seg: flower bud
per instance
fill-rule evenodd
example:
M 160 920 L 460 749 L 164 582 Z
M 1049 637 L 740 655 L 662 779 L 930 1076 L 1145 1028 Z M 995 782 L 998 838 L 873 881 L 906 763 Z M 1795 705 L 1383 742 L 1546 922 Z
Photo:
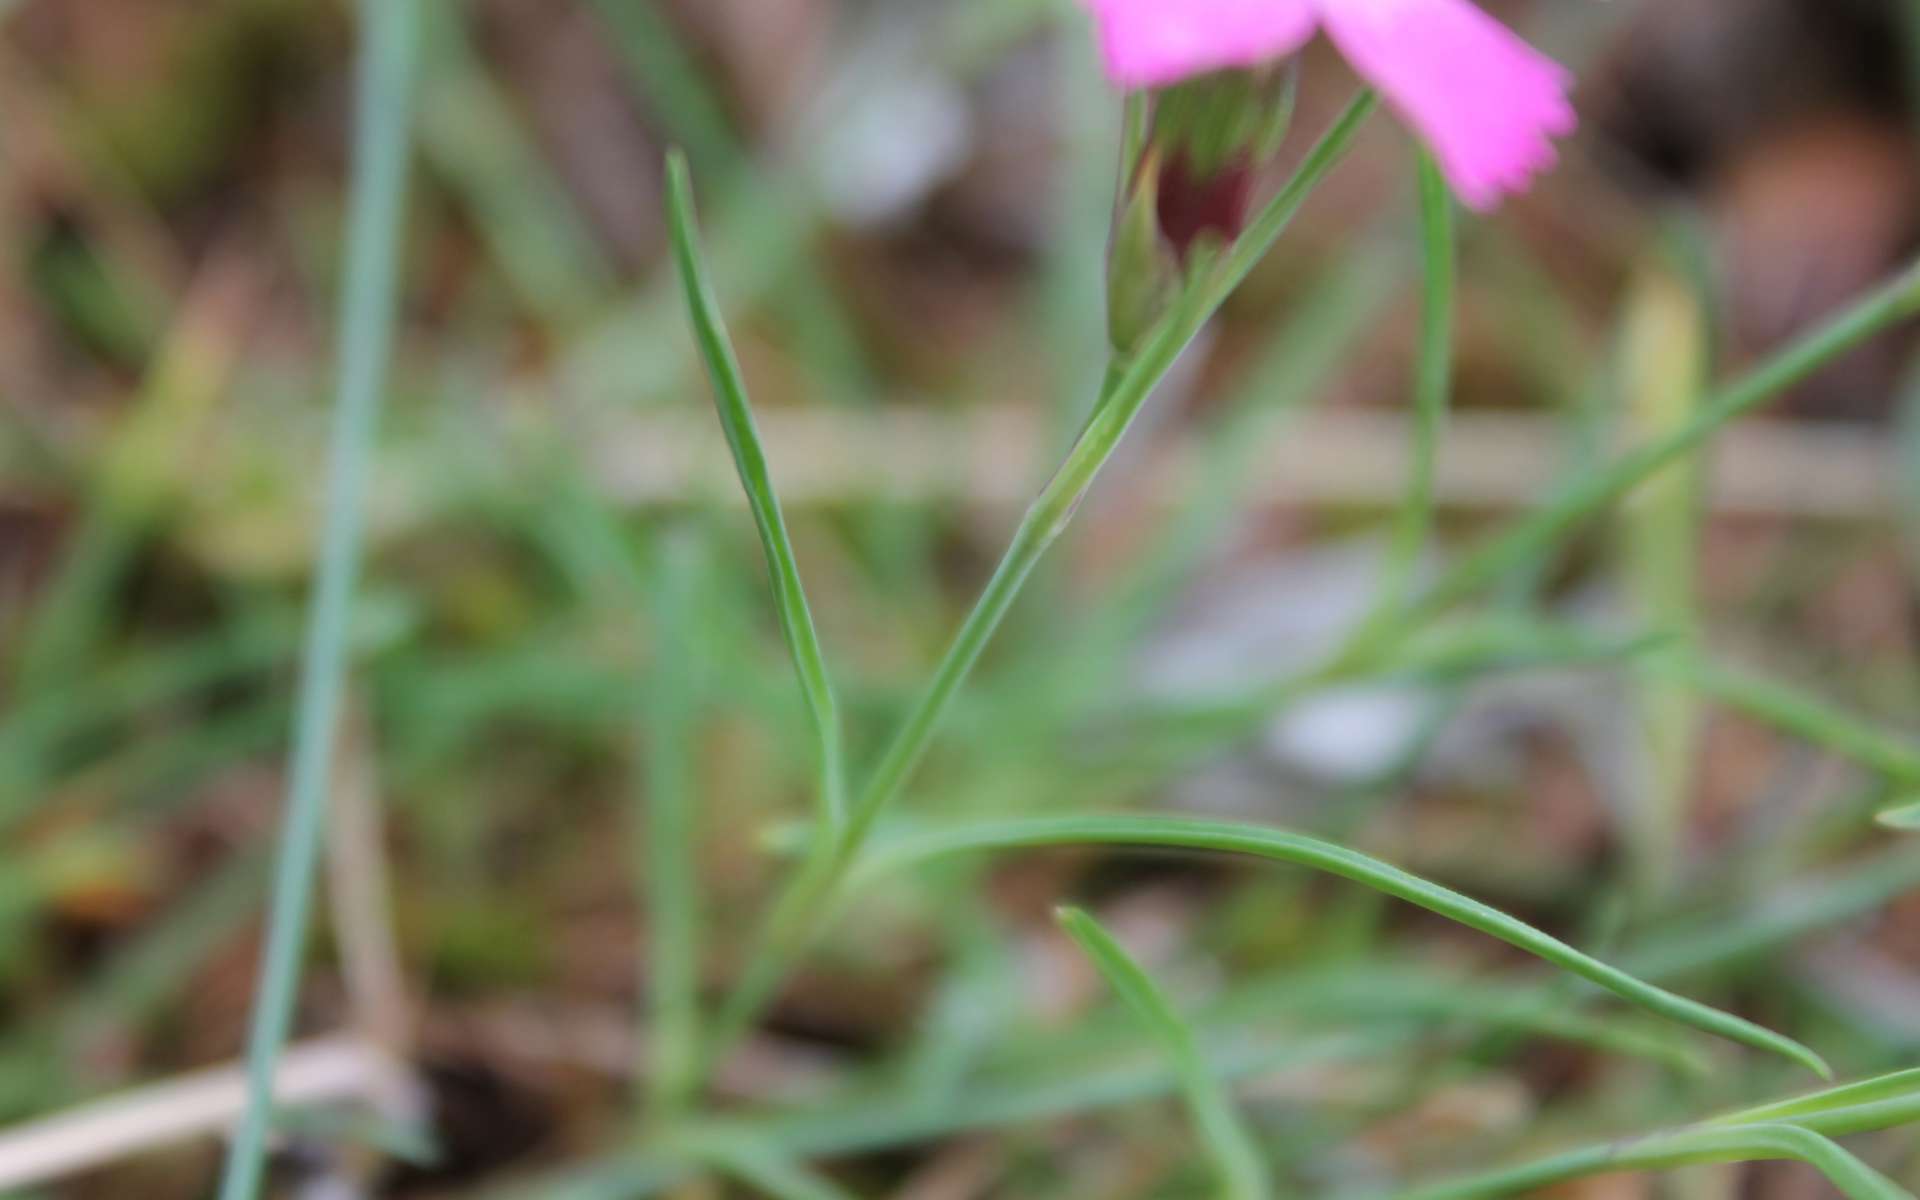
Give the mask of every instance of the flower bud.
M 1162 230 L 1184 263 L 1198 239 L 1211 234 L 1229 246 L 1245 228 L 1258 175 L 1279 149 L 1291 125 L 1297 76 L 1291 66 L 1217 72 L 1157 92 L 1148 144 L 1164 161 L 1159 207 Z
M 1179 261 L 1161 229 L 1161 170 L 1157 152 L 1148 146 L 1124 187 L 1115 220 L 1108 262 L 1108 331 L 1113 348 L 1124 357 L 1150 333 L 1175 297 L 1179 284 Z
M 1231 246 L 1245 229 L 1260 172 L 1282 144 L 1291 122 L 1296 75 L 1292 66 L 1216 72 L 1153 93 L 1151 124 L 1137 161 L 1127 165 L 1119 196 L 1108 264 L 1109 327 L 1114 349 L 1125 355 L 1153 328 L 1207 255 L 1196 255 L 1198 249 Z

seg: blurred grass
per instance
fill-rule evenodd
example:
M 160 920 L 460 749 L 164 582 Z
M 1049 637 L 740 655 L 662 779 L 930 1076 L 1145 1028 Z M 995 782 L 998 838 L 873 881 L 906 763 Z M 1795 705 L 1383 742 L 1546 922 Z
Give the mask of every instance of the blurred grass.
M 1206 1179 L 1194 1140 L 1162 1114 L 1181 1080 L 1114 1006 L 1061 999 L 1034 938 L 1055 900 L 1145 909 L 1208 995 L 1191 1020 L 1218 1078 L 1247 1083 L 1246 1120 L 1287 1189 L 1408 1180 L 1688 1121 L 1795 1087 L 1791 1076 L 1595 1007 L 1430 926 L 1346 893 L 1227 866 L 1084 853 L 941 865 L 879 889 L 805 965 L 753 1052 L 798 1044 L 830 1082 L 796 1090 L 773 1066 L 725 1084 L 726 1106 L 639 1129 L 627 1097 L 683 1091 L 675 1071 L 784 859 L 765 833 L 808 812 L 814 753 L 751 536 L 701 495 L 669 510 L 623 511 L 592 457 L 634 405 L 700 414 L 705 404 L 668 273 L 614 253 L 537 112 L 496 8 L 427 4 L 419 131 L 425 187 L 410 219 L 395 422 L 375 464 L 373 594 L 358 610 L 351 668 L 370 693 L 400 870 L 398 929 L 408 964 L 430 984 L 426 1059 L 484 1072 L 563 1129 L 540 1150 L 436 1183 L 454 1194 L 497 1184 L 502 1167 L 566 1166 L 584 1194 L 636 1195 L 699 1164 L 788 1188 L 880 1194 L 954 1146 L 988 1145 L 1008 1194 L 1157 1194 Z M 1598 706 L 1618 665 L 1708 713 L 1692 785 L 1693 856 L 1599 957 L 1828 1049 L 1850 1075 L 1907 1064 L 1920 1034 L 1854 996 L 1911 956 L 1899 929 L 1920 881 L 1920 851 L 1865 820 L 1914 774 L 1910 714 L 1912 664 L 1816 610 L 1830 577 L 1889 552 L 1887 531 L 1778 530 L 1775 617 L 1705 526 L 1697 613 L 1653 604 L 1632 629 L 1595 628 L 1570 583 L 1631 586 L 1619 563 L 1592 560 L 1551 505 L 1514 542 L 1464 542 L 1480 522 L 1443 511 L 1431 546 L 1507 546 L 1460 569 L 1501 600 L 1404 647 L 1403 676 L 1447 693 L 1451 720 L 1371 792 L 1302 779 L 1250 746 L 1303 691 L 1259 697 L 1222 726 L 1183 725 L 1176 754 L 1112 714 L 1141 707 L 1139 657 L 1238 566 L 1384 529 L 1379 513 L 1272 514 L 1249 502 L 1266 439 L 1304 404 L 1401 397 L 1414 355 L 1417 252 L 1400 145 L 1383 137 L 1362 166 L 1389 200 L 1344 191 L 1318 208 L 1221 321 L 1200 375 L 1165 389 L 1154 419 L 1204 433 L 1194 486 L 1163 508 L 1139 500 L 1144 471 L 1095 496 L 1078 535 L 986 656 L 891 834 L 969 818 L 1122 806 L 1224 805 L 1370 848 L 1558 932 L 1580 928 L 1618 882 L 1623 833 L 1612 814 L 1573 816 L 1540 743 L 1463 773 L 1447 766 L 1444 729 L 1472 723 L 1475 701 L 1578 661 Z M 51 569 L 0 587 L 8 691 L 0 724 L 0 812 L 20 864 L 0 898 L 0 1103 L 16 1119 L 233 1053 L 251 949 L 313 507 L 308 418 L 324 381 L 309 307 L 331 287 L 333 175 L 311 139 L 337 119 L 325 97 L 297 93 L 276 127 L 292 147 L 233 168 L 239 216 L 185 197 L 220 157 L 155 141 L 136 172 L 79 119 L 55 135 L 90 172 L 55 187 L 9 161 L 0 210 L 31 213 L 30 185 L 85 198 L 18 280 L 76 411 L 10 410 L 4 500 L 54 545 Z M 962 405 L 1009 397 L 1077 428 L 1099 369 L 1098 283 L 1116 120 L 1078 33 L 1047 40 L 1063 4 L 959 4 L 934 14 L 911 61 L 977 101 L 1028 56 L 1060 64 L 1046 153 L 1074 164 L 1018 199 L 1046 216 L 1039 249 L 985 249 L 950 231 L 963 198 L 945 192 L 907 229 L 844 228 L 809 185 L 810 133 L 777 141 L 746 120 L 713 28 L 656 3 L 580 5 L 647 137 L 687 144 L 710 200 L 716 276 L 761 404 Z M 998 549 L 1005 515 L 878 499 L 789 517 L 855 751 L 870 757 Z M 1529 235 L 1526 216 L 1461 229 L 1460 398 L 1548 407 L 1588 452 L 1583 504 L 1654 468 L 1599 474 L 1620 296 Z M 201 303 L 210 269 L 157 269 L 112 228 L 158 229 L 184 262 L 252 218 L 267 279 L 238 316 Z M 641 1040 L 597 1067 L 473 1031 L 508 1003 L 569 1034 L 576 1012 L 611 1013 Z M 944 298 L 935 318 L 980 364 L 943 375 L 899 345 L 895 307 L 928 277 Z M 1809 760 L 1852 799 L 1789 821 L 1765 797 Z M 338 13 L 282 5 L 299 42 L 338 57 Z M 348 1021 L 318 953 L 300 1027 Z M 244 516 L 270 554 L 216 553 L 211 526 Z M 1805 358 L 1729 394 L 1721 418 L 1762 402 Z M 41 62 L 56 108 L 93 103 L 57 60 Z M 1865 1140 L 1861 1156 L 1911 1182 L 1908 1146 Z M 1687 616 L 1707 633 L 1697 655 L 1653 640 Z M 1632 233 L 1599 250 L 1620 271 L 1648 250 Z M 671 566 L 691 536 L 700 565 L 690 599 Z M 196 1194 L 135 1163 L 143 1195 Z M 1810 951 L 1855 955 L 1845 976 L 1811 966 Z M 126 112 L 170 102 L 165 87 L 143 82 Z M 687 945 L 693 884 L 704 912 L 698 956 Z M 1715 754 L 1734 713 L 1745 742 Z
M 339 343 L 334 421 L 329 442 L 324 521 L 303 645 L 285 798 L 261 965 L 249 1017 L 246 1107 L 229 1144 L 220 1186 L 221 1200 L 250 1200 L 261 1191 L 270 1136 L 279 1106 L 276 1082 L 282 1053 L 293 1029 L 340 733 L 354 606 L 361 564 L 368 482 L 388 380 L 401 281 L 401 230 L 412 149 L 412 114 L 419 32 L 416 5 L 369 0 L 361 5 L 353 151 L 354 167 L 345 238 L 345 278 L 339 308 Z

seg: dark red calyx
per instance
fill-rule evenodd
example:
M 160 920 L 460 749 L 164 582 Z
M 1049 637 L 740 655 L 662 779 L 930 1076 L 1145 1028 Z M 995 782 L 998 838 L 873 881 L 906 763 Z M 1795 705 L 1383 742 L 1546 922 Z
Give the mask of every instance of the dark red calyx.
M 1157 213 L 1161 232 L 1184 263 L 1192 247 L 1205 233 L 1217 236 L 1223 244 L 1231 244 L 1244 229 L 1250 210 L 1256 176 L 1249 161 L 1242 156 L 1204 175 L 1195 171 L 1189 156 L 1183 152 L 1172 158 L 1161 177 L 1157 200 Z

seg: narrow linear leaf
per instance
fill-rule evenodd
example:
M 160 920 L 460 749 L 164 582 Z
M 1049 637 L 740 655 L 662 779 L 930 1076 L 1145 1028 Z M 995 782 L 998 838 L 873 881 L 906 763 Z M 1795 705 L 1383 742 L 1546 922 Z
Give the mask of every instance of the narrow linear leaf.
M 1414 382 L 1414 429 L 1413 466 L 1391 535 L 1386 576 L 1378 611 L 1389 614 L 1401 604 L 1433 527 L 1435 486 L 1440 442 L 1451 401 L 1455 324 L 1457 259 L 1453 200 L 1445 181 L 1430 154 L 1419 153 L 1418 186 L 1425 275 L 1421 333 Z
M 1272 1185 L 1251 1133 L 1235 1111 L 1231 1099 L 1211 1069 L 1193 1030 L 1147 973 L 1091 915 L 1076 908 L 1063 908 L 1056 913 L 1059 924 L 1084 950 L 1114 990 L 1134 1009 L 1172 1053 L 1183 1091 L 1201 1134 L 1212 1154 L 1225 1195 L 1233 1200 L 1259 1200 L 1272 1195 Z
M 686 156 L 676 150 L 669 156 L 667 202 L 673 253 L 697 339 L 713 388 L 718 414 L 757 528 L 769 570 L 779 618 L 815 731 L 821 777 L 823 810 L 830 828 L 839 828 L 845 817 L 842 752 L 836 701 L 781 508 L 739 366 L 698 243 L 697 218 Z
M 1285 977 L 1239 989 L 1224 1005 L 1206 1014 L 1214 1025 L 1229 1013 L 1247 1019 L 1285 1014 L 1338 1019 L 1343 1026 L 1353 1022 L 1418 1019 L 1456 1023 L 1527 1036 L 1559 1040 L 1607 1054 L 1643 1058 L 1685 1075 L 1703 1079 L 1710 1071 L 1709 1063 L 1693 1049 L 1678 1043 L 1678 1032 L 1638 1014 L 1601 1016 L 1587 1013 L 1550 989 L 1514 985 L 1510 979 L 1464 980 L 1443 972 L 1397 966 L 1341 967 L 1318 977 L 1289 970 Z
M 1920 832 L 1920 801 L 1901 803 L 1881 811 L 1875 817 L 1876 822 L 1886 828 L 1901 832 Z
M 1785 348 L 1741 378 L 1708 395 L 1684 426 L 1594 471 L 1573 479 L 1557 496 L 1468 554 L 1400 615 L 1403 627 L 1457 604 L 1532 559 L 1581 522 L 1699 448 L 1724 426 L 1754 409 L 1884 329 L 1920 313 L 1920 263 L 1914 264 L 1825 324 Z
M 648 688 L 641 733 L 646 799 L 642 844 L 636 865 L 642 878 L 649 935 L 644 986 L 649 1002 L 646 1035 L 651 1060 L 645 1073 L 656 1115 L 668 1119 L 682 1107 L 696 1087 L 701 1019 L 699 1004 L 700 941 L 702 933 L 701 896 L 697 868 L 699 834 L 696 821 L 697 771 L 694 748 L 701 706 L 695 653 L 691 649 L 701 586 L 700 547 L 690 530 L 671 530 L 660 540 L 651 599 L 654 618 L 653 680 Z
M 1426 909 L 1513 945 L 1661 1016 L 1793 1060 L 1830 1079 L 1830 1071 L 1819 1055 L 1800 1043 L 1751 1022 L 1644 982 L 1496 909 L 1356 851 L 1309 836 L 1271 828 L 1183 818 L 1120 815 L 1020 819 L 962 825 L 902 839 L 876 848 L 855 872 L 866 879 L 916 863 L 953 854 L 1005 849 L 1092 844 L 1184 849 L 1244 854 L 1307 866 L 1357 882 Z
M 1902 784 L 1920 785 L 1920 743 L 1891 731 L 1878 728 L 1824 700 L 1782 683 L 1704 661 L 1676 661 L 1670 668 L 1684 680 L 1707 695 L 1746 714 L 1851 759 Z
M 1850 1200 L 1909 1200 L 1909 1193 L 1829 1139 L 1796 1125 L 1772 1124 L 1728 1129 L 1696 1128 L 1629 1141 L 1600 1144 L 1515 1167 L 1504 1168 L 1394 1194 L 1390 1200 L 1475 1200 L 1524 1192 L 1590 1176 L 1708 1164 L 1771 1160 L 1799 1161 L 1814 1167 Z
M 1916 1118 L 1920 1118 L 1920 1068 L 1898 1071 L 1784 1100 L 1740 1110 L 1709 1119 L 1702 1124 L 1717 1126 L 1775 1123 L 1805 1124 L 1807 1120 L 1833 1116 L 1872 1107 L 1883 1113 L 1891 1111 L 1882 1106 L 1903 1102 L 1911 1104 Z M 1850 1129 L 1846 1132 L 1859 1132 L 1864 1130 Z

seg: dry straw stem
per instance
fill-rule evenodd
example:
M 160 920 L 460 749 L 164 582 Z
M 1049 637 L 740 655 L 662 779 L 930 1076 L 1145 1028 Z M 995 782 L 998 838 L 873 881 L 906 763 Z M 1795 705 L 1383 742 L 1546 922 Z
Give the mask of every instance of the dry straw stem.
M 772 482 L 789 509 L 844 507 L 869 503 L 954 504 L 986 517 L 1015 510 L 1030 499 L 1029 483 L 1046 469 L 1041 457 L 1048 443 L 1044 415 L 1027 403 L 935 411 L 904 401 L 870 413 L 782 408 L 757 415 L 763 440 L 783 450 L 772 466 Z M 1702 503 L 1714 517 L 1796 518 L 1846 522 L 1884 521 L 1899 495 L 1898 464 L 1884 437 L 1851 424 L 1760 418 L 1742 421 L 1719 436 L 1704 475 Z M 1400 501 L 1415 456 L 1414 419 L 1386 410 L 1337 408 L 1299 414 L 1293 423 L 1246 448 L 1262 465 L 1248 502 L 1270 508 L 1389 508 Z M 1455 513 L 1525 508 L 1566 478 L 1570 464 L 1563 419 L 1528 413 L 1465 411 L 1449 416 L 1446 445 L 1436 464 L 1434 502 Z M 586 449 L 598 484 L 624 507 L 679 507 L 718 490 L 733 472 L 709 422 L 685 415 L 645 415 L 609 419 Z M 1200 437 L 1176 434 L 1158 442 L 1134 469 L 1130 487 L 1158 508 L 1173 508 L 1202 484 L 1206 458 Z
M 124 1158 L 226 1131 L 237 1121 L 250 1102 L 245 1066 L 235 1064 L 180 1077 L 16 1127 L 0 1135 L 0 1192 L 29 1188 Z M 314 1040 L 288 1049 L 279 1063 L 272 1094 L 275 1106 L 286 1107 L 362 1102 L 385 1114 L 402 1116 L 418 1109 L 419 1093 L 410 1072 L 381 1047 L 354 1034 Z

